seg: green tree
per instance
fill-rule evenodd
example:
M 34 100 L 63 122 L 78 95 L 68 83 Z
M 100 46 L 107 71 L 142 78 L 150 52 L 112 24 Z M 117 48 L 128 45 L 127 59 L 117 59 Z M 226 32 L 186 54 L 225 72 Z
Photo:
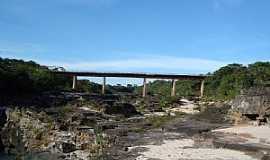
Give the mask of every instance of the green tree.
M 253 64 L 250 64 L 248 67 L 248 68 L 251 75 L 254 80 L 254 85 L 265 86 L 270 86 L 270 62 L 257 62 Z

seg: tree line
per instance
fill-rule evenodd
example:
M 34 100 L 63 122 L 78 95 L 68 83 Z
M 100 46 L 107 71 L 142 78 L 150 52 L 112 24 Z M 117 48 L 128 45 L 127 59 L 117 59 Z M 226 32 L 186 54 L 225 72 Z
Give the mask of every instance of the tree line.
M 10 59 L 6 59 L 0 58 L 0 94 L 3 96 L 8 96 L 15 95 L 15 96 L 28 94 L 32 94 L 41 92 L 46 91 L 50 91 L 64 89 L 69 89 L 69 87 L 72 83 L 71 79 L 67 77 L 55 75 L 51 71 L 48 67 L 40 65 L 32 61 L 27 62 L 22 60 Z
M 216 71 L 212 73 L 207 73 L 208 76 L 205 81 L 205 89 L 204 98 L 211 100 L 226 100 L 234 98 L 237 95 L 243 90 L 248 89 L 252 87 L 270 87 L 270 62 L 257 62 L 245 66 L 241 64 L 230 64 L 226 66 L 222 67 Z M 176 84 L 176 96 L 183 97 L 192 97 L 200 95 L 200 88 L 201 82 L 197 80 L 179 80 Z M 160 94 L 166 97 L 169 97 L 171 92 L 171 85 L 172 85 L 170 81 L 157 80 L 153 82 L 149 82 L 148 87 L 148 94 Z M 139 93 L 143 90 L 141 86 L 134 90 Z
M 48 91 L 66 90 L 70 92 L 72 84 L 72 78 L 60 75 L 53 74 L 49 68 L 38 64 L 32 61 L 25 61 L 21 60 L 0 58 L 0 95 L 4 96 L 28 94 L 33 94 Z M 225 100 L 230 99 L 239 94 L 241 90 L 250 88 L 251 87 L 270 87 L 270 62 L 255 62 L 257 63 L 250 64 L 246 66 L 241 64 L 230 64 L 219 69 L 212 73 L 208 73 L 208 76 L 205 81 L 205 99 Z M 176 82 L 176 96 L 182 97 L 197 96 L 199 95 L 200 87 L 200 81 L 181 80 Z M 156 80 L 148 83 L 148 94 L 158 94 L 169 98 L 171 91 L 171 81 Z M 142 90 L 142 86 L 136 86 L 128 85 L 127 87 L 119 85 L 111 86 L 113 85 L 107 85 L 107 93 L 127 92 L 140 94 Z M 101 85 L 85 80 L 78 80 L 78 91 L 93 93 L 100 93 L 101 89 Z

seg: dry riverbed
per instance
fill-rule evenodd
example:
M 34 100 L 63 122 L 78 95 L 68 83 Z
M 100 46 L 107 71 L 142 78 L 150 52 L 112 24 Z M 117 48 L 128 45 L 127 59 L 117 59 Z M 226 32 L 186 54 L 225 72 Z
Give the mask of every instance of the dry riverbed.
M 267 126 L 233 126 L 224 120 L 225 114 L 227 114 L 228 107 L 212 107 L 199 112 L 197 106 L 189 101 L 184 101 L 184 107 L 173 107 L 166 110 L 159 111 L 138 113 L 131 105 L 124 103 L 106 108 L 102 111 L 98 110 L 91 104 L 79 104 L 71 105 L 59 108 L 47 108 L 45 113 L 31 110 L 13 110 L 9 114 L 9 120 L 2 131 L 2 140 L 7 147 L 8 151 L 16 151 L 16 153 L 24 153 L 26 148 L 31 151 L 36 150 L 34 157 L 42 155 L 45 159 L 56 160 L 145 160 L 267 160 L 270 152 L 270 128 Z M 22 134 L 18 137 L 16 134 L 20 128 Z M 13 149 L 12 146 L 18 146 L 19 143 L 22 147 Z M 44 160 L 41 158 L 29 158 L 32 160 Z M 124 115 L 114 114 L 123 111 Z M 55 156 L 50 159 L 49 156 Z
M 268 154 L 270 150 L 270 144 L 268 143 L 270 132 L 270 128 L 266 126 L 257 127 L 255 126 L 243 126 L 227 127 L 226 125 L 210 123 L 202 121 L 198 121 L 193 119 L 188 116 L 184 116 L 165 123 L 161 127 L 149 130 L 143 133 L 138 133 L 130 132 L 122 142 L 123 148 L 124 148 L 120 155 L 115 154 L 114 159 L 137 160 L 261 160 L 265 160 L 269 159 Z M 245 142 L 238 138 L 239 136 L 245 138 Z M 252 146 L 252 149 L 246 145 Z M 221 137 L 223 138 L 221 142 Z

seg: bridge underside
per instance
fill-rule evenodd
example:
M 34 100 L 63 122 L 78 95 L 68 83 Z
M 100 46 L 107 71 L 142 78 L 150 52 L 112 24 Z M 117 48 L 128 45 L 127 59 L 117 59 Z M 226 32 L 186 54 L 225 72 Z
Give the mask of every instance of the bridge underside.
M 147 92 L 147 79 L 171 79 L 172 81 L 172 83 L 171 96 L 175 96 L 176 90 L 176 81 L 179 80 L 200 80 L 201 82 L 200 96 L 202 97 L 203 96 L 204 88 L 204 80 L 206 77 L 207 76 L 199 75 L 186 75 L 166 74 L 157 74 L 137 73 L 123 73 L 103 72 L 76 72 L 58 71 L 53 72 L 56 74 L 69 76 L 73 77 L 73 83 L 72 88 L 75 89 L 76 89 L 77 78 L 78 76 L 83 77 L 103 77 L 102 90 L 102 94 L 105 94 L 106 81 L 106 77 L 112 77 L 131 78 L 143 78 L 143 87 L 142 96 L 145 97 Z

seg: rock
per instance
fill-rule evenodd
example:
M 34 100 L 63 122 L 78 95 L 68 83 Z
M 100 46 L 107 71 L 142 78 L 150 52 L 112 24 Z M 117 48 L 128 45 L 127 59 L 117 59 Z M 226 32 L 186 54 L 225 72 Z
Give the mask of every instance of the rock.
M 59 126 L 59 130 L 62 131 L 68 131 L 69 127 L 69 123 L 61 123 Z
M 4 125 L 5 125 L 7 121 L 6 108 L 4 107 L 0 107 L 0 131 Z
M 72 152 L 72 158 L 71 156 L 72 160 L 88 160 L 89 158 L 90 153 L 86 151 L 77 150 L 77 151 Z
M 243 92 L 232 101 L 232 109 L 235 110 L 240 111 L 242 114 L 247 115 L 255 115 L 264 117 L 265 116 L 269 116 L 270 114 L 270 87 L 266 88 L 252 88 L 246 91 L 241 91 Z
M 40 153 L 47 152 L 57 156 L 61 155 L 63 160 L 87 160 L 90 153 L 95 153 L 93 146 L 97 147 L 101 147 L 97 142 L 96 138 L 102 138 L 105 142 L 106 134 L 97 136 L 93 125 L 97 123 L 98 119 L 103 119 L 103 115 L 99 113 L 77 109 L 75 112 L 68 113 L 66 117 L 53 117 L 53 115 L 49 115 L 45 112 L 43 113 L 28 109 L 29 108 L 22 108 L 18 109 L 9 109 L 8 115 L 4 115 L 1 109 L 0 117 L 2 130 L 0 136 L 3 141 L 0 141 L 0 149 L 5 151 L 10 154 L 15 154 L 26 155 L 29 153 Z M 107 127 L 112 129 L 112 125 Z M 52 159 L 49 156 L 48 159 Z
M 83 117 L 81 120 L 80 125 L 87 126 L 95 126 L 97 122 L 96 119 L 96 117 Z
M 120 114 L 126 117 L 130 117 L 134 115 L 138 115 L 139 113 L 134 106 L 128 103 L 115 103 L 111 106 L 107 105 L 105 108 L 104 113 L 109 114 Z
M 114 129 L 114 128 L 118 127 L 116 124 L 109 122 L 105 123 L 101 123 L 99 124 L 102 130 Z
M 168 116 L 168 113 L 164 112 L 152 112 L 154 113 L 144 114 L 145 117 L 158 116 Z
M 131 117 L 126 120 L 130 123 L 138 123 L 142 121 L 147 117 L 143 116 L 133 116 L 135 117 Z
M 94 135 L 95 133 L 95 129 L 91 127 L 87 126 L 81 126 L 77 127 L 77 130 L 80 132 L 84 132 L 89 134 L 90 135 Z
M 63 142 L 62 145 L 62 152 L 64 153 L 68 153 L 72 152 L 76 150 L 76 145 L 75 144 Z
M 264 155 L 262 159 L 263 160 L 270 160 L 270 154 L 266 154 L 268 155 Z
M 3 129 L 1 128 L 5 126 L 3 125 L 5 125 L 7 121 L 6 108 L 4 107 L 0 107 L 0 131 Z M 0 134 L 0 152 L 4 150 L 4 146 L 2 141 L 1 132 Z

